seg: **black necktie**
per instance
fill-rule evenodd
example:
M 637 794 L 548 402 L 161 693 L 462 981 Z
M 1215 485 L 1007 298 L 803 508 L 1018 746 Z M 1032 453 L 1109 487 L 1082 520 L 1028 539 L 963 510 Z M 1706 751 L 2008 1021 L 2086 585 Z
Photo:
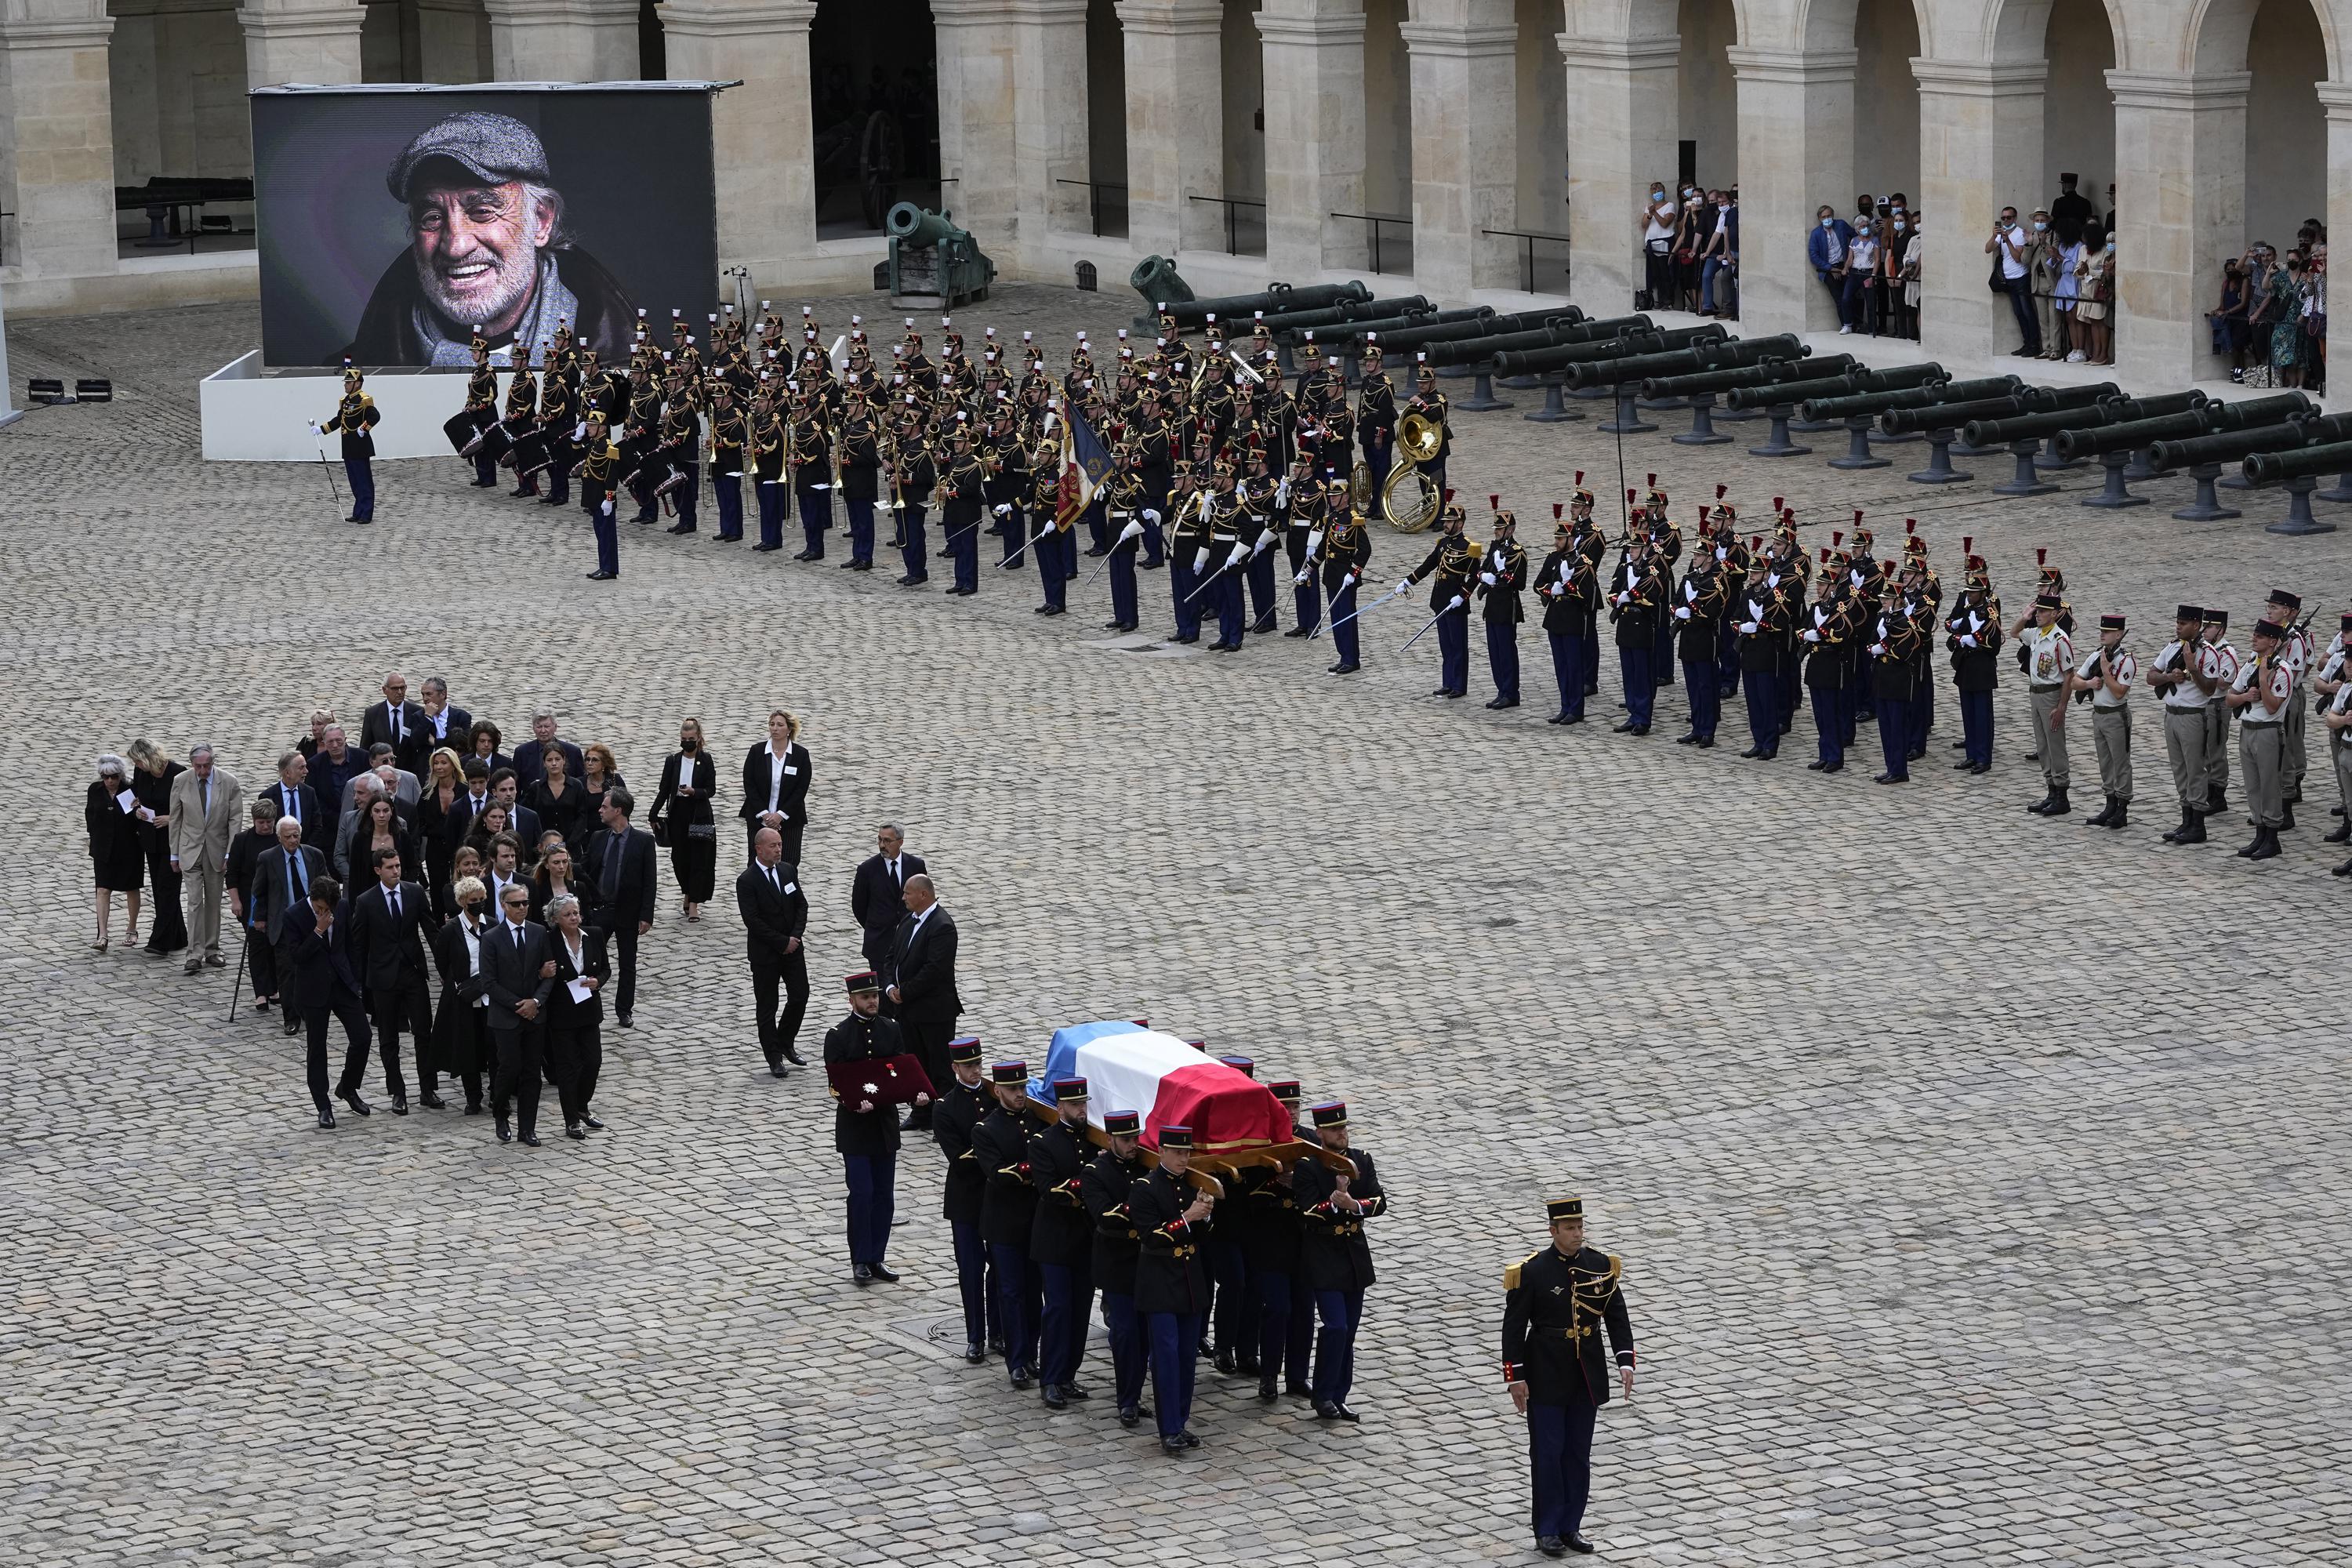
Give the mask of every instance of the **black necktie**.
M 396 887 L 388 891 L 387 901 L 393 917 L 396 922 L 400 914 L 399 895 Z
M 510 928 L 512 930 L 515 948 L 519 952 L 523 945 L 523 928 L 519 924 L 512 924 Z
M 782 890 L 779 875 L 773 867 L 766 868 L 766 873 L 772 888 L 781 899 Z

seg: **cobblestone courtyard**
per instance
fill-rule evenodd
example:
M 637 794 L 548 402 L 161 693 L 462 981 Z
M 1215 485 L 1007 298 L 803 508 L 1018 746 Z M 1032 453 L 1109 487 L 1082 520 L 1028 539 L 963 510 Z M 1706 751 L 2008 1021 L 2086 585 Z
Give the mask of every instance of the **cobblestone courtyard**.
M 2331 787 L 2322 763 L 2283 858 L 2249 866 L 2238 803 L 2204 849 L 2170 849 L 2160 731 L 2142 695 L 2136 822 L 2121 834 L 2025 815 L 2040 790 L 2007 660 L 1994 773 L 1947 771 L 1953 705 L 1908 788 L 1805 773 L 1811 718 L 1771 765 L 1667 745 L 1678 688 L 1648 741 L 1552 726 L 1538 638 L 1517 712 L 1429 700 L 1437 653 L 1407 610 L 1368 620 L 1364 674 L 1329 679 L 1328 644 L 1263 637 L 1234 659 L 1105 642 L 1102 585 L 1039 619 L 1034 574 L 985 571 L 976 600 L 627 528 L 619 583 L 598 587 L 584 520 L 470 489 L 454 458 L 380 465 L 377 526 L 344 526 L 315 467 L 202 463 L 194 384 L 257 340 L 254 309 L 225 307 L 10 325 L 15 374 L 112 374 L 115 405 L 38 412 L 0 435 L 0 744 L 28 837 L 1 858 L 0 1074 L 0 1562 L 30 1565 L 599 1563 L 1441 1563 L 1528 1560 L 1522 1431 L 1499 1384 L 1501 1269 L 1542 1241 L 1541 1199 L 1581 1189 L 1595 1244 L 1622 1256 L 1643 1361 L 1637 1398 L 1603 1414 L 1588 1534 L 1622 1563 L 2336 1564 L 2352 1532 L 2345 1028 L 2327 991 Z M 1057 1023 L 1139 1016 L 1344 1099 L 1390 1189 L 1355 1399 L 1364 1424 L 1335 1432 L 1203 1367 L 1199 1452 L 1172 1461 L 1096 1400 L 1057 1415 L 961 1361 L 936 1152 L 911 1143 L 901 1163 L 896 1287 L 851 1287 L 822 1077 L 764 1073 L 730 900 L 686 926 L 667 872 L 634 1031 L 608 1029 L 603 1136 L 527 1151 L 447 1110 L 312 1129 L 299 1050 L 209 973 L 90 946 L 79 799 L 97 752 L 210 739 L 251 793 L 318 701 L 357 714 L 394 667 L 519 734 L 544 702 L 575 740 L 605 739 L 646 801 L 682 714 L 700 715 L 721 758 L 721 811 L 772 705 L 801 712 L 817 770 L 808 844 L 814 1044 L 858 955 L 847 888 L 878 819 L 903 820 L 963 928 L 966 1020 L 992 1055 L 1038 1058 Z M 1970 534 L 2012 614 L 2029 598 L 2036 545 L 2065 566 L 2078 616 L 2126 609 L 2145 658 L 2181 598 L 2231 606 L 2241 643 L 2268 587 L 2297 588 L 2328 625 L 2352 595 L 2352 535 L 2269 537 L 2269 496 L 2239 522 L 2174 523 L 2185 479 L 2125 514 L 2080 510 L 2086 477 L 2033 502 L 1990 497 L 2005 461 L 1943 490 L 1874 475 L 1670 445 L 1627 440 L 1628 478 L 1657 471 L 1683 516 L 1719 481 L 1751 520 L 1787 495 L 1815 545 L 1864 506 L 1885 546 L 1916 515 L 1948 584 Z M 1612 488 L 1618 450 L 1587 425 L 1528 425 L 1520 410 L 1458 417 L 1454 483 L 1539 518 L 1581 467 Z M 1105 342 L 1132 300 L 1014 286 L 958 323 L 1037 330 L 1056 364 L 1076 324 Z M 819 306 L 828 328 L 897 321 L 875 297 Z M 1374 581 L 1393 581 L 1420 552 L 1377 529 Z M 1167 629 L 1166 582 L 1146 575 L 1146 630 Z

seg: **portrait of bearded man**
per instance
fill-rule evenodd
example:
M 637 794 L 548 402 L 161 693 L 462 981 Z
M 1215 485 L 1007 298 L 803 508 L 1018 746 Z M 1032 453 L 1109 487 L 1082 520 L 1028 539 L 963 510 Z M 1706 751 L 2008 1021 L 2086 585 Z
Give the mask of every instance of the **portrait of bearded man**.
M 364 365 L 468 365 L 471 342 L 478 331 L 493 350 L 510 347 L 517 365 L 542 360 L 559 325 L 570 324 L 579 346 L 594 349 L 609 363 L 625 360 L 635 322 L 635 310 L 614 275 L 573 242 L 564 225 L 564 205 L 539 136 L 520 121 L 491 111 L 467 110 L 443 119 L 414 138 L 393 163 L 385 178 L 390 194 L 404 207 L 409 243 L 374 284 L 352 342 L 335 357 Z

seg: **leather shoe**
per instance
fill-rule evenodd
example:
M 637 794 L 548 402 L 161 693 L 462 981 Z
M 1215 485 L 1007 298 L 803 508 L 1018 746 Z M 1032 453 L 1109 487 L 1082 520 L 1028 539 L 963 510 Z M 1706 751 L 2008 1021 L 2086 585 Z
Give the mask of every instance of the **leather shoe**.
M 1577 1532 L 1571 1531 L 1565 1539 L 1565 1544 L 1570 1551 L 1580 1554 L 1589 1554 L 1594 1552 L 1594 1545 Z
M 583 1116 L 582 1125 L 588 1130 L 593 1131 L 600 1131 L 605 1130 L 605 1124 L 599 1119 L 592 1114 Z
M 1025 1370 L 1014 1370 L 1011 1374 L 1011 1386 L 1017 1391 L 1025 1391 L 1032 1386 L 1033 1379 L 1030 1373 Z
M 633 1028 L 633 1014 L 629 1012 L 617 1012 L 616 1020 L 619 1028 Z
M 405 1117 L 409 1112 L 408 1103 L 404 1096 L 396 1096 L 392 1099 L 391 1106 L 394 1115 Z
M 782 1079 L 788 1076 L 789 1068 L 779 1059 L 772 1059 L 768 1065 L 772 1076 L 777 1079 Z
M 868 1265 L 861 1262 L 855 1265 L 853 1270 L 853 1281 L 860 1287 L 869 1286 L 873 1279 L 872 1270 Z
M 1066 1408 L 1068 1403 L 1060 1387 L 1055 1384 L 1049 1384 L 1045 1385 L 1042 1391 L 1042 1402 L 1047 1408 L 1059 1410 Z
M 969 1364 L 982 1364 L 989 1359 L 985 1348 L 978 1342 L 968 1342 L 964 1353 L 964 1358 Z
M 1354 673 L 1360 668 L 1357 661 L 1343 661 L 1333 664 L 1327 672 L 1340 675 Z
M 499 1117 L 496 1125 L 497 1139 L 503 1144 L 512 1142 L 512 1133 L 509 1121 L 503 1117 Z
M 520 1142 L 526 1146 L 534 1147 L 540 1147 L 541 1142 L 535 1133 L 527 1131 L 520 1134 L 519 1139 Z
M 184 968 L 184 973 L 191 976 L 200 973 L 203 967 L 202 959 L 192 957 L 185 962 Z
M 1543 1555 L 1555 1558 L 1563 1557 L 1567 1550 L 1565 1543 L 1559 1536 L 1546 1535 L 1538 1538 L 1535 1548 Z
M 1279 1396 L 1276 1380 L 1271 1377 L 1262 1377 L 1258 1384 L 1257 1397 L 1261 1403 L 1276 1403 Z
M 1612 732 L 1619 733 L 1627 733 L 1632 731 L 1636 726 L 1629 720 L 1615 726 Z
M 1822 771 L 1827 766 L 1826 760 L 1817 758 L 1813 761 L 1807 763 L 1807 771 Z
M 1123 1427 L 1131 1428 L 1139 1423 L 1139 1414 L 1135 1407 L 1130 1406 L 1120 1409 L 1118 1414 L 1118 1422 Z
M 1161 1437 L 1160 1445 L 1164 1452 L 1173 1455 L 1183 1454 L 1187 1446 L 1181 1436 Z
M 587 580 L 595 581 L 607 581 L 614 580 L 617 574 L 599 569 L 584 574 Z
M 428 1090 L 420 1095 L 419 1103 L 426 1109 L 446 1109 L 446 1101 L 436 1093 Z
M 289 1007 L 284 1011 L 282 1017 L 282 1033 L 290 1037 L 300 1031 L 303 1023 L 294 1010 Z
M 805 1062 L 793 1045 L 787 1044 L 782 1047 L 782 1055 L 786 1060 L 795 1066 L 805 1066 Z
M 576 1121 L 566 1123 L 565 1137 L 577 1141 L 585 1141 L 587 1137 L 585 1130 Z
M 866 1265 L 874 1279 L 887 1283 L 897 1283 L 900 1277 L 879 1262 Z
M 368 1104 L 362 1100 L 355 1090 L 339 1090 L 337 1097 L 344 1101 L 354 1113 L 362 1117 L 371 1116 L 372 1110 Z
M 337 1125 L 331 1110 L 321 1110 L 318 1112 L 317 1124 L 320 1130 L 334 1130 Z
M 1202 1446 L 1201 1439 L 1187 1428 L 1180 1432 L 1178 1440 L 1188 1449 L 1197 1448 Z

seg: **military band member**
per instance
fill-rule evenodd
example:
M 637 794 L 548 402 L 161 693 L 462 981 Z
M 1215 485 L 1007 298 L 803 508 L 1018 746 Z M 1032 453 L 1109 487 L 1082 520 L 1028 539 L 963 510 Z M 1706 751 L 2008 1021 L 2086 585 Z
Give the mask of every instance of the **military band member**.
M 1420 414 L 1436 428 L 1438 442 L 1434 456 L 1422 466 L 1441 495 L 1447 489 L 1447 465 L 1451 448 L 1450 402 L 1438 387 L 1435 372 L 1423 355 L 1415 372 L 1415 394 L 1407 404 L 1407 411 Z
M 1346 1403 L 1353 1383 L 1355 1349 L 1367 1292 L 1377 1278 L 1362 1222 L 1387 1213 L 1385 1195 L 1369 1152 L 1352 1145 L 1345 1103 L 1334 1100 L 1311 1108 L 1312 1123 L 1324 1149 L 1349 1155 L 1357 1169 L 1352 1176 L 1316 1160 L 1301 1160 L 1293 1169 L 1294 1192 L 1303 1220 L 1302 1272 L 1315 1304 L 1318 1324 L 1312 1384 L 1316 1414 L 1322 1419 L 1355 1422 L 1360 1418 Z
M 1654 654 L 1658 622 L 1662 617 L 1665 588 L 1647 535 L 1637 530 L 1628 533 L 1626 552 L 1614 572 L 1607 600 L 1614 626 L 1627 718 L 1615 731 L 1643 737 L 1650 732 L 1655 688 Z
M 1581 1200 L 1570 1196 L 1547 1204 L 1552 1242 L 1506 1270 L 1502 1351 L 1507 1388 L 1528 1425 L 1534 1529 L 1538 1550 L 1549 1557 L 1594 1550 L 1580 1532 L 1590 1489 L 1590 1450 L 1598 1408 L 1611 1398 L 1608 1357 L 1600 1341 L 1604 1326 L 1625 1398 L 1633 1394 L 1636 1358 L 1629 1315 L 1622 1299 L 1621 1259 L 1585 1247 Z
M 2127 806 L 2132 797 L 2129 692 L 2138 674 L 2137 658 L 2122 646 L 2127 620 L 2122 614 L 2107 614 L 2101 616 L 2099 647 L 2069 674 L 2067 687 L 2077 701 L 2087 700 L 2091 707 L 2095 753 L 2106 807 L 2085 824 L 2118 829 L 2127 826 Z
M 1200 1445 L 1188 1427 L 1195 1380 L 1201 1316 L 1210 1304 L 1208 1284 L 1201 1251 L 1202 1232 L 1214 1205 L 1207 1191 L 1192 1189 L 1186 1181 L 1192 1148 L 1191 1128 L 1169 1124 L 1159 1129 L 1159 1163 L 1148 1177 L 1130 1185 L 1127 1202 L 1140 1247 L 1135 1282 L 1135 1310 L 1145 1321 L 1159 1435 L 1164 1450 L 1175 1454 Z
M 938 1098 L 931 1128 L 946 1163 L 941 1215 L 949 1222 L 967 1341 L 964 1359 L 972 1365 L 984 1363 L 992 1347 L 1001 1349 L 998 1304 L 992 1290 L 987 1245 L 981 1235 L 984 1174 L 972 1144 L 977 1126 L 993 1106 L 993 1091 L 984 1080 L 981 1041 L 975 1037 L 962 1037 L 949 1042 L 948 1059 L 955 1079 Z
M 1548 721 L 1558 726 L 1582 722 L 1588 686 L 1585 660 L 1592 639 L 1599 596 L 1591 556 L 1576 542 L 1575 524 L 1560 518 L 1560 508 L 1555 503 L 1555 547 L 1539 566 L 1533 584 L 1543 609 L 1543 621 L 1559 691 L 1559 708 Z
M 2227 810 L 2226 792 L 2229 781 L 2229 724 L 2234 710 L 2224 700 L 2230 688 L 2235 684 L 2242 660 L 2239 653 L 2228 640 L 2229 611 L 2207 606 L 2201 634 L 2206 646 L 2213 651 L 2221 680 L 2213 700 L 2207 705 L 2207 774 L 2204 812 L 2208 816 Z
M 372 464 L 374 450 L 372 432 L 382 417 L 370 395 L 363 392 L 364 377 L 347 359 L 342 378 L 343 392 L 334 412 L 324 425 L 312 427 L 322 434 L 334 434 L 340 437 L 340 453 L 352 493 L 352 510 L 344 521 L 363 524 L 372 522 L 374 494 Z
M 1152 1412 L 1139 1404 L 1147 1361 L 1142 1324 L 1135 1304 L 1140 1237 L 1129 1205 L 1132 1190 L 1150 1174 L 1139 1153 L 1139 1117 L 1136 1111 L 1109 1111 L 1102 1121 L 1109 1146 L 1097 1152 L 1083 1172 L 1080 1191 L 1093 1225 L 1090 1272 L 1101 1296 L 1113 1367 L 1113 1396 L 1120 1425 L 1131 1428 Z
M 903 425 L 892 450 L 889 469 L 896 486 L 892 492 L 904 572 L 897 582 L 899 586 L 919 586 L 928 581 L 926 521 L 938 475 L 933 449 L 916 421 L 910 419 Z
M 1465 516 L 1447 494 L 1442 504 L 1440 532 L 1428 555 L 1393 591 L 1398 597 L 1426 578 L 1432 583 L 1428 602 L 1441 651 L 1441 684 L 1431 695 L 1456 700 L 1467 694 L 1467 633 L 1470 591 L 1478 568 L 1480 548 L 1465 536 Z
M 875 543 L 875 506 L 879 495 L 880 432 L 871 410 L 862 397 L 847 405 L 841 429 L 840 470 L 842 491 L 850 531 L 850 557 L 842 569 L 864 572 L 872 570 Z
M 1519 706 L 1518 626 L 1525 617 L 1520 596 L 1526 583 L 1528 562 L 1526 550 L 1516 541 L 1516 514 L 1499 508 L 1499 496 L 1489 496 L 1494 511 L 1493 540 L 1482 561 L 1478 582 L 1490 671 L 1497 696 L 1486 705 L 1491 710 L 1507 710 Z
M 1227 460 L 1214 465 L 1214 485 L 1207 502 L 1208 547 L 1202 601 L 1216 616 L 1219 636 L 1209 650 L 1234 652 L 1242 650 L 1244 623 L 1244 582 L 1250 549 L 1244 537 L 1244 499 L 1236 487 L 1234 465 Z
M 543 505 L 566 505 L 570 500 L 570 477 L 575 458 L 572 436 L 578 423 L 579 398 L 572 384 L 551 363 L 542 375 L 542 385 L 539 400 L 538 425 L 546 445 L 546 466 L 550 476 L 549 493 L 541 500 Z
M 1944 626 L 1963 731 L 1963 761 L 1954 766 L 1978 775 L 1990 771 L 1993 754 L 1993 693 L 1999 683 L 1999 653 L 2002 634 L 1998 612 L 1991 602 L 1982 558 L 1972 553 L 1964 556 L 1969 581 Z
M 2206 796 L 2208 728 L 2206 707 L 2219 701 L 2222 687 L 2220 658 L 2201 639 L 2203 611 L 2199 605 L 2184 605 L 2176 607 L 2176 637 L 2161 650 L 2148 674 L 2148 684 L 2162 694 L 2167 752 L 2181 808 L 2180 826 L 2162 836 L 2166 841 L 2179 845 L 2202 844 L 2208 838 L 2202 820 Z
M 1284 546 L 1293 577 L 1295 625 L 1284 634 L 1287 637 L 1308 638 L 1321 623 L 1323 612 L 1318 571 L 1328 511 L 1324 486 L 1314 473 L 1310 459 L 1303 451 L 1294 459 L 1289 475 L 1278 496 Z
M 1048 1088 L 1058 1115 L 1029 1142 L 1030 1178 L 1037 1194 L 1029 1256 L 1039 1272 L 1043 1307 L 1039 1331 L 1039 1373 L 1043 1404 L 1056 1410 L 1090 1395 L 1076 1381 L 1092 1314 L 1095 1286 L 1092 1268 L 1095 1226 L 1081 1190 L 1083 1173 L 1092 1151 L 1086 1134 L 1088 1094 L 1086 1079 L 1055 1079 Z
M 1891 563 L 1886 563 L 1882 573 L 1888 585 L 1870 634 L 1873 638 L 1866 650 L 1871 661 L 1870 680 L 1885 769 L 1874 781 L 1885 785 L 1907 782 L 1908 750 L 1911 732 L 1909 710 L 1917 673 L 1917 654 L 1926 636 L 1919 620 L 1896 580 Z
M 1689 710 L 1689 729 L 1676 742 L 1712 749 L 1720 720 L 1720 692 L 1717 662 L 1720 623 L 1729 605 L 1729 586 L 1724 580 L 1708 526 L 1703 523 L 1690 567 L 1676 592 L 1671 595 L 1673 629 L 1683 667 Z
M 977 594 L 979 536 L 986 506 L 984 466 L 975 450 L 971 428 L 961 412 L 956 416 L 950 457 L 940 477 L 938 490 L 946 550 L 953 562 L 952 583 L 946 592 L 953 596 Z
M 1359 630 L 1355 618 L 1361 583 L 1372 555 L 1369 534 L 1362 517 L 1352 510 L 1347 480 L 1334 478 L 1326 484 L 1325 508 L 1327 519 L 1323 535 L 1321 575 L 1337 659 L 1327 672 L 1343 675 L 1354 673 L 1360 668 Z
M 736 542 L 743 538 L 742 484 L 751 437 L 751 418 L 738 400 L 732 384 L 723 375 L 711 381 L 710 448 L 709 468 L 718 521 L 716 542 Z
M 1036 1123 L 1026 1108 L 1026 1068 L 1024 1062 L 996 1063 L 990 1073 L 996 1103 L 973 1131 L 972 1146 L 983 1180 L 981 1222 L 995 1281 L 998 1317 L 1006 1342 L 1006 1362 L 1012 1387 L 1026 1392 L 1036 1373 L 1039 1328 L 1037 1271 L 1029 1256 L 1037 1195 L 1030 1181 L 1028 1142 Z
M 1383 352 L 1372 334 L 1368 334 L 1362 356 L 1356 409 L 1357 433 L 1363 458 L 1370 469 L 1375 496 L 1382 491 L 1394 462 L 1394 441 L 1397 415 L 1393 387 L 1383 365 Z
M 895 1104 L 873 1099 L 853 1099 L 860 1090 L 835 1091 L 835 1143 L 843 1162 L 846 1188 L 846 1232 L 854 1281 L 862 1288 L 875 1281 L 896 1282 L 898 1276 L 884 1264 L 895 1212 L 895 1173 L 901 1135 Z M 869 1061 L 885 1061 L 906 1052 L 898 1023 L 880 1016 L 881 986 L 877 974 L 866 970 L 845 978 L 851 1013 L 828 1031 L 824 1043 L 824 1059 L 828 1068 Z M 919 1108 L 930 1103 L 930 1095 L 919 1092 L 912 1103 Z
M 772 381 L 764 380 L 754 396 L 751 423 L 752 474 L 761 536 L 754 550 L 765 553 L 782 549 L 784 506 L 792 477 L 786 472 L 786 448 L 790 443 L 790 429 L 776 402 L 777 392 Z
M 2069 777 L 2066 737 L 2063 726 L 2068 674 L 2074 663 L 2071 638 L 2058 623 L 2064 603 L 2054 592 L 2039 594 L 2033 605 L 2033 623 L 2018 637 L 2028 680 L 2038 750 L 2048 788 L 2043 800 L 2026 807 L 2031 813 L 2051 816 L 2067 815 Z
M 1856 683 L 1853 643 L 1856 626 L 1853 603 L 1843 591 L 1848 585 L 1843 574 L 1831 569 L 1831 559 L 1825 559 L 1815 582 L 1815 598 L 1798 619 L 1797 643 L 1804 658 L 1803 677 L 1817 730 L 1817 757 L 1807 769 L 1828 773 L 1842 772 L 1850 729 L 1845 709 L 1854 699 Z
M 510 435 L 519 439 L 537 427 L 538 388 L 531 369 L 527 363 L 516 371 L 509 382 L 503 420 Z M 517 483 L 509 494 L 518 499 L 537 494 L 536 474 L 524 471 L 522 451 L 511 447 L 509 459 L 516 470 Z
M 474 488 L 494 488 L 498 483 L 495 460 L 481 448 L 481 433 L 498 418 L 497 372 L 490 363 L 488 346 L 477 328 L 472 343 L 473 367 L 469 374 L 465 406 L 467 415 L 478 423 L 471 457 L 477 477 L 470 482 Z
M 2278 834 L 2287 819 L 2283 784 L 2284 724 L 2295 685 L 2294 670 L 2283 654 L 2289 629 L 2273 618 L 2259 621 L 2252 634 L 2252 656 L 2242 663 L 2225 701 L 2240 714 L 2240 757 L 2249 812 L 2256 837 L 2238 852 L 2239 857 L 2260 861 L 2281 854 Z
M 1734 616 L 1751 744 L 1741 755 L 1744 759 L 1770 760 L 1777 756 L 1786 703 L 1781 686 L 1787 675 L 1785 645 L 1793 634 L 1795 619 L 1788 592 L 1794 580 L 1780 573 L 1775 561 L 1760 556 L 1753 560 L 1746 590 L 1727 613 Z
M 593 407 L 583 422 L 580 468 L 583 505 L 590 513 L 597 548 L 598 566 L 588 575 L 591 580 L 609 581 L 618 576 L 617 539 L 614 498 L 620 472 L 621 450 L 609 437 L 604 413 Z

